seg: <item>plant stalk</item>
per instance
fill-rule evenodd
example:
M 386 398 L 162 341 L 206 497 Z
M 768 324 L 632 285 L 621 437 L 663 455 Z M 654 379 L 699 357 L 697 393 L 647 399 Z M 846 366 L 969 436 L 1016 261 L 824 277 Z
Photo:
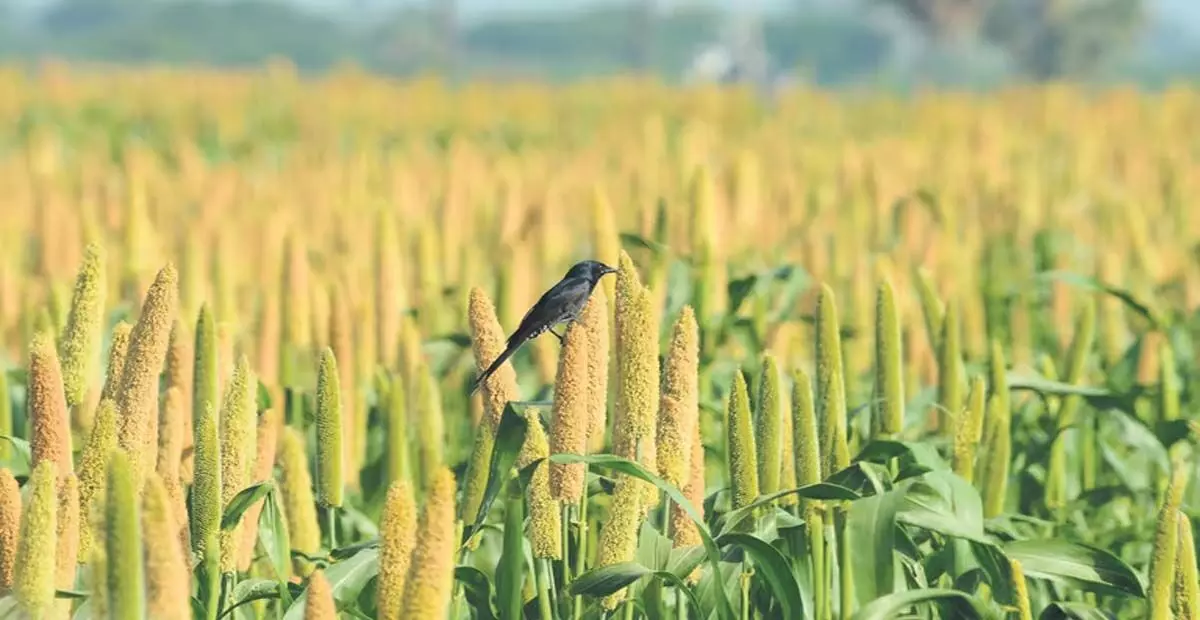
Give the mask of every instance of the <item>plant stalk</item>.
M 328 506 L 325 511 L 329 535 L 329 549 L 331 553 L 337 546 L 337 530 L 336 507 Z
M 588 553 L 588 498 L 586 488 L 577 510 L 579 528 L 574 570 L 574 577 L 577 578 L 585 572 Z M 584 604 L 582 595 L 576 595 L 573 600 L 573 620 L 580 620 L 583 614 Z
M 550 584 L 549 565 L 548 560 L 544 558 L 537 558 L 535 564 L 535 573 L 538 595 L 537 594 L 540 615 L 543 620 L 551 620 L 555 617 L 553 614 L 553 604 L 551 598 L 552 589 Z

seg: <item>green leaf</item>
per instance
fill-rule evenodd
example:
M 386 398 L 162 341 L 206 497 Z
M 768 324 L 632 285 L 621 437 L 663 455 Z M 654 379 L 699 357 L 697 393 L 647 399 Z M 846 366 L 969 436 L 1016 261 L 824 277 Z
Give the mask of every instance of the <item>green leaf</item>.
M 275 488 L 272 480 L 266 480 L 253 484 L 238 492 L 229 502 L 226 506 L 221 521 L 221 530 L 226 531 L 231 530 L 237 526 L 246 511 Z
M 527 424 L 526 420 L 514 409 L 520 403 L 508 402 L 504 410 L 498 426 L 489 469 L 489 474 L 484 496 L 474 522 L 470 528 L 465 528 L 462 540 L 463 544 L 477 533 L 501 490 L 515 464 L 521 448 L 524 443 Z
M 629 475 L 652 484 L 665 493 L 686 512 L 696 525 L 705 547 L 710 565 L 715 576 L 720 576 L 720 551 L 712 537 L 708 527 L 701 515 L 689 499 L 684 496 L 681 491 L 647 470 L 639 464 L 620 457 L 605 454 L 584 456 L 569 454 L 555 454 L 548 457 L 552 462 L 563 463 L 584 463 L 590 466 L 598 466 Z M 717 609 L 718 617 L 724 620 L 734 620 L 735 614 L 726 592 L 718 587 L 717 592 L 718 605 Z
M 799 588 L 788 562 L 778 550 L 767 542 L 748 534 L 738 533 L 728 533 L 720 536 L 716 541 L 718 546 L 735 545 L 745 550 L 756 566 L 756 575 L 762 576 L 781 605 L 785 618 L 803 618 L 804 611 Z
M 257 413 L 262 414 L 260 413 L 271 408 L 272 406 L 272 399 L 269 390 L 265 384 L 260 380 L 257 384 L 257 392 L 256 399 Z
M 233 593 L 233 599 L 235 603 L 224 610 L 218 618 L 223 618 L 229 615 L 240 606 L 259 600 L 278 598 L 280 594 L 278 581 L 266 579 L 246 579 L 236 584 Z
M 266 495 L 263 509 L 259 517 L 258 539 L 259 543 L 264 550 L 275 572 L 276 577 L 282 584 L 290 574 L 291 557 L 290 540 L 286 520 L 279 508 L 279 493 L 276 488 Z M 291 604 L 291 597 L 285 585 L 281 590 L 281 597 L 285 608 Z
M 623 247 L 627 249 L 638 248 L 648 250 L 657 255 L 664 255 L 670 253 L 670 248 L 656 241 L 648 239 L 640 235 L 626 232 L 621 232 L 618 236 Z
M 1021 563 L 1026 577 L 1047 579 L 1067 584 L 1073 587 L 1100 593 L 1141 598 L 1145 596 L 1145 587 L 1139 577 L 1128 564 L 1107 551 L 1090 545 L 1054 539 L 1015 541 L 1002 545 L 1005 554 Z
M 957 590 L 943 589 L 921 589 L 898 592 L 874 600 L 862 607 L 852 616 L 852 620 L 893 620 L 899 617 L 905 612 L 918 605 L 949 600 L 959 603 L 963 606 L 953 617 L 957 620 L 966 620 L 983 618 L 987 612 L 983 603 L 971 595 Z
M 591 569 L 572 581 L 569 592 L 573 595 L 584 595 L 598 598 L 610 595 L 632 584 L 645 575 L 653 573 L 650 569 L 637 562 L 629 561 Z
M 1103 292 L 1120 300 L 1131 310 L 1146 319 L 1154 329 L 1162 329 L 1169 326 L 1169 322 L 1166 317 L 1161 316 L 1151 305 L 1140 300 L 1130 291 L 1103 282 L 1096 278 L 1062 270 L 1054 270 L 1039 273 L 1034 277 L 1039 280 L 1055 280 L 1094 291 Z
M 347 560 L 329 565 L 324 569 L 324 573 L 331 587 L 335 600 L 347 601 L 356 599 L 364 586 L 379 573 L 378 549 L 365 549 Z M 308 591 L 307 587 L 288 608 L 283 620 L 303 620 Z
M 949 536 L 970 540 L 989 545 L 994 544 L 987 536 L 983 528 L 982 504 L 977 491 L 963 479 L 949 471 L 937 471 L 910 479 L 912 483 L 905 494 L 905 504 L 897 514 L 897 520 L 910 525 Z
M 329 557 L 334 560 L 341 560 L 352 556 L 364 549 L 379 547 L 380 542 L 379 538 L 374 538 L 362 542 L 334 549 L 329 553 Z
M 455 579 L 462 584 L 465 598 L 474 610 L 480 620 L 494 620 L 496 613 L 491 598 L 491 584 L 486 575 L 476 567 L 460 565 L 455 568 Z
M 643 577 L 649 575 L 673 585 L 686 595 L 698 617 L 704 617 L 700 603 L 693 589 L 684 582 L 682 576 L 670 571 L 654 571 L 637 562 L 629 561 L 593 569 L 585 573 L 571 583 L 569 590 L 570 595 L 582 595 L 597 598 L 603 597 L 632 585 Z
M 14 454 L 9 456 L 8 463 L 4 465 L 10 469 L 14 476 L 29 474 L 32 461 L 31 450 L 29 443 L 26 440 L 16 437 L 0 435 L 0 441 L 6 442 L 12 445 L 15 449 Z
M 64 599 L 70 599 L 77 600 L 89 598 L 90 593 L 86 592 L 58 589 L 55 593 L 55 598 Z
M 905 504 L 906 495 L 912 484 L 911 479 L 900 486 L 884 493 L 859 500 L 850 504 L 847 525 L 850 529 L 851 557 L 870 558 L 870 562 L 854 571 L 855 595 L 861 600 L 871 600 L 893 592 L 895 588 L 895 555 L 897 522 L 896 515 Z

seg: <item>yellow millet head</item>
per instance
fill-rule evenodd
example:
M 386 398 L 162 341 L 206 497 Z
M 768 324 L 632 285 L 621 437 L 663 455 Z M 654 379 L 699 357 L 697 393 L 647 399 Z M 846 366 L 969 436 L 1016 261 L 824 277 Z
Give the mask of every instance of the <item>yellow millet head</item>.
M 609 354 L 611 343 L 608 305 L 605 294 L 592 294 L 582 313 L 579 322 L 585 328 L 588 339 L 588 402 L 587 406 L 588 426 L 587 449 L 589 453 L 597 453 L 603 450 L 607 425 Z
M 0 468 L 0 597 L 13 587 L 20 528 L 22 505 L 19 485 L 9 469 Z
M 145 546 L 146 602 L 148 617 L 154 618 L 186 620 L 191 616 L 189 577 L 181 546 L 175 543 L 178 538 L 178 520 L 173 511 L 173 504 L 162 478 L 155 472 L 150 472 L 147 477 L 143 498 L 142 526 L 145 539 L 151 543 Z
M 636 551 L 638 535 L 645 510 L 643 506 L 644 494 L 637 479 L 623 475 L 618 475 L 612 499 L 609 517 L 602 527 L 599 536 L 596 567 L 602 567 L 633 560 Z M 602 606 L 611 612 L 626 597 L 626 589 L 622 589 L 602 599 Z
M 379 574 L 377 592 L 377 607 L 380 618 L 394 618 L 398 616 L 403 606 L 404 591 L 412 553 L 416 543 L 417 511 L 411 484 L 405 480 L 395 480 L 389 488 L 380 522 Z
M 652 310 L 649 292 L 640 282 L 635 268 L 627 253 L 622 250 L 617 281 L 616 306 L 616 331 L 618 380 L 617 399 L 614 426 L 614 452 L 618 455 L 637 461 L 651 470 L 655 470 L 657 417 L 656 408 L 659 402 L 659 370 L 657 329 Z M 642 483 L 648 504 L 655 505 L 658 500 L 658 490 L 648 483 Z
M 589 386 L 589 338 L 586 325 L 574 322 L 567 328 L 560 356 L 554 395 L 553 420 L 551 427 L 550 452 L 558 454 L 586 454 L 590 419 L 588 408 L 590 400 Z M 587 466 L 581 463 L 572 464 L 550 463 L 550 481 L 551 493 L 556 500 L 573 504 L 578 503 L 583 493 Z
M 80 527 L 81 523 L 79 485 L 77 477 L 71 472 L 61 477 L 57 486 L 56 561 L 56 588 L 63 590 L 68 590 L 74 587 L 79 556 Z M 56 604 L 65 618 L 68 614 L 71 606 L 71 599 L 59 599 Z
M 304 620 L 336 620 L 338 616 L 336 605 L 331 586 L 322 570 L 317 570 L 310 576 L 307 590 L 307 597 L 304 610 Z
M 497 317 L 493 302 L 481 288 L 474 287 L 470 290 L 468 304 L 468 322 L 471 334 L 472 347 L 476 361 L 477 372 L 483 373 L 500 355 L 506 347 L 506 337 Z M 521 399 L 515 372 L 510 363 L 506 363 L 500 366 L 481 386 L 483 396 L 485 416 L 491 429 L 496 429 L 507 402 Z
M 175 316 L 177 301 L 177 275 L 174 265 L 168 264 L 159 273 L 147 292 L 140 316 L 131 333 L 125 364 L 121 377 L 121 387 L 116 396 L 118 410 L 120 414 L 118 426 L 118 445 L 131 455 L 135 485 L 140 485 L 142 473 L 152 465 L 155 456 L 153 431 L 157 424 L 156 408 L 159 376 L 165 361 L 171 326 Z
M 542 460 L 535 468 L 530 482 L 529 493 L 530 517 L 530 538 L 533 556 L 539 558 L 560 559 L 562 555 L 561 520 L 560 505 L 551 497 L 549 470 L 549 460 Z M 527 427 L 525 441 L 517 461 L 517 468 L 524 468 L 541 459 L 546 459 L 550 455 L 549 444 L 538 411 L 534 409 L 527 409 L 525 416 Z
M 289 426 L 284 428 L 280 438 L 279 451 L 277 457 L 280 470 L 279 483 L 287 520 L 291 548 L 307 554 L 316 554 L 320 547 L 320 536 L 312 481 L 308 468 L 304 436 L 297 428 Z M 298 560 L 296 564 L 298 574 L 307 574 L 307 564 Z
M 69 414 L 63 390 L 62 376 L 57 353 L 50 335 L 44 331 L 34 336 L 30 349 L 28 400 L 28 409 L 32 427 L 31 449 L 33 466 L 47 460 L 54 461 L 57 472 L 64 473 L 73 471 Z
M 249 485 L 256 448 L 256 411 L 253 387 L 256 383 L 246 355 L 241 355 L 237 361 L 221 410 L 220 431 L 221 506 L 227 506 L 232 497 Z M 221 563 L 223 572 L 236 570 L 237 550 L 243 525 L 240 523 L 231 530 L 225 530 L 220 533 Z
M 408 619 L 443 618 L 448 610 L 452 592 L 455 561 L 454 554 L 457 544 L 455 537 L 455 475 L 447 468 L 441 467 L 433 475 L 419 519 L 416 538 L 419 543 L 414 548 L 406 581 L 400 618 Z

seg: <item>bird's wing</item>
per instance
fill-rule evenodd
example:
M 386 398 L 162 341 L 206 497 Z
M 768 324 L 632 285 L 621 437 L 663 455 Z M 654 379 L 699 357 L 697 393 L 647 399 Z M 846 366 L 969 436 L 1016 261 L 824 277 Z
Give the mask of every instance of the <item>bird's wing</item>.
M 560 321 L 563 309 L 569 308 L 579 295 L 587 293 L 587 283 L 577 278 L 570 278 L 562 280 L 545 292 L 525 314 L 516 329 L 509 338 L 507 344 L 511 345 L 523 340 L 544 325 L 551 325 Z

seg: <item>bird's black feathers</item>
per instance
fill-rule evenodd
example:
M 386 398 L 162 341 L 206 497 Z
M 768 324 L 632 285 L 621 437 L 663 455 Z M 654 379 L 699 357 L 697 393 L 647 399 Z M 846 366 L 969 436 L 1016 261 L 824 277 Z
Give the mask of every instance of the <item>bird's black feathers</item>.
M 543 294 L 522 318 L 518 326 L 508 338 L 505 349 L 473 383 L 471 389 L 472 393 L 523 345 L 559 324 L 576 320 L 582 311 L 596 285 L 602 277 L 617 270 L 598 261 L 587 260 L 574 264 L 561 280 Z

